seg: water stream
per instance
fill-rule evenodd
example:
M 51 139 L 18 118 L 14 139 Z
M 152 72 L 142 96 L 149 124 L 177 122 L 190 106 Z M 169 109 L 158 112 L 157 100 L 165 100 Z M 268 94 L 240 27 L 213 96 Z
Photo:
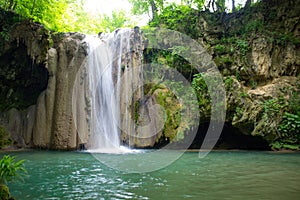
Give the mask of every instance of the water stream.
M 106 153 L 116 153 L 127 149 L 120 147 L 120 89 L 121 67 L 123 54 L 130 51 L 130 44 L 129 44 L 131 29 L 120 29 L 110 34 L 102 35 L 100 39 L 96 37 L 88 37 L 86 40 L 89 46 L 89 53 L 87 61 L 88 71 L 89 85 L 91 108 L 91 114 L 90 135 L 88 147 L 90 151 Z

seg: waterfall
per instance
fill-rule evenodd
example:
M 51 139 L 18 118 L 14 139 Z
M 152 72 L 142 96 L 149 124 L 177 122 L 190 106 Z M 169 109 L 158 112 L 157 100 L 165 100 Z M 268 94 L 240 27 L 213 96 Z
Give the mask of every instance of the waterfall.
M 87 61 L 89 83 L 89 88 L 91 107 L 91 114 L 90 133 L 88 145 L 88 149 L 94 151 L 111 153 L 120 151 L 120 112 L 120 101 L 121 67 L 125 54 L 130 51 L 130 37 L 131 29 L 119 29 L 112 33 L 104 35 L 100 38 L 96 37 L 87 37 L 86 40 L 89 46 L 89 53 Z

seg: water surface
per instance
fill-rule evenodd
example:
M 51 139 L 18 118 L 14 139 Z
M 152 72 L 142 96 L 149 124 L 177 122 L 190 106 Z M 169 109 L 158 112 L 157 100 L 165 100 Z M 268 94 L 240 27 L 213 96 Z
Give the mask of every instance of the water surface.
M 212 152 L 200 160 L 197 153 L 189 152 L 185 153 L 175 162 L 169 166 L 153 172 L 147 173 L 138 173 L 130 174 L 112 169 L 101 163 L 91 155 L 87 153 L 70 152 L 31 151 L 29 152 L 15 152 L 10 154 L 16 155 L 18 159 L 26 159 L 25 167 L 27 168 L 29 174 L 22 183 L 14 183 L 9 185 L 12 195 L 17 199 L 129 199 L 225 199 L 273 199 L 300 199 L 300 153 L 251 152 L 247 151 L 227 152 Z M 111 162 L 118 162 L 134 155 L 125 154 L 115 155 L 103 154 L 102 156 L 111 158 Z

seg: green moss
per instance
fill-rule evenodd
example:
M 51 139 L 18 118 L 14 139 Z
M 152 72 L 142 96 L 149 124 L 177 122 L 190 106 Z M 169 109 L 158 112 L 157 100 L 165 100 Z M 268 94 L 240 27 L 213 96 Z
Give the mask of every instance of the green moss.
M 233 82 L 234 82 L 233 78 L 230 76 L 231 77 L 226 77 L 224 81 L 225 86 L 226 90 L 227 91 L 228 91 L 232 90 L 233 86 Z
M 248 95 L 245 91 L 243 91 L 238 95 L 242 98 L 244 98 L 248 97 Z
M 0 184 L 0 199 L 3 200 L 8 200 L 13 198 L 10 198 L 10 194 L 9 189 L 6 185 L 2 184 Z
M 12 140 L 9 136 L 5 128 L 1 126 L 0 127 L 0 149 L 4 147 L 12 144 Z
M 290 33 L 286 34 L 287 33 L 282 33 L 276 34 L 275 32 L 274 36 L 275 34 L 275 41 L 277 45 L 285 46 L 289 43 L 296 45 L 299 45 L 300 44 L 299 39 L 298 39 Z
M 233 58 L 228 55 L 221 55 L 223 56 L 218 56 L 214 58 L 215 63 L 218 67 L 223 66 L 230 66 L 233 62 L 234 64 L 234 62 Z
M 138 101 L 137 100 L 134 104 L 134 120 L 137 125 L 139 117 L 140 102 Z
M 194 77 L 192 84 L 192 86 L 196 92 L 196 93 L 198 100 L 199 107 L 205 110 L 210 109 L 211 105 L 211 97 L 209 96 L 208 89 L 207 85 L 203 77 L 205 75 L 201 74 L 196 74 Z
M 240 107 L 236 107 L 236 114 L 238 118 L 241 118 L 243 114 L 243 109 Z
M 167 139 L 171 142 L 178 141 L 184 135 L 180 136 L 177 134 L 179 134 L 178 130 L 182 123 L 181 114 L 182 109 L 181 105 L 175 95 L 168 89 L 163 85 L 161 83 L 160 86 L 154 85 L 153 84 L 154 88 L 148 88 L 149 92 L 150 92 L 154 95 L 155 99 L 156 102 L 161 106 L 162 106 L 165 111 L 166 115 L 166 119 L 162 133 L 162 136 L 155 142 L 159 142 L 160 139 Z M 155 90 L 153 89 L 156 88 Z
M 227 47 L 225 45 L 221 44 L 217 44 L 214 48 L 215 52 L 216 53 L 220 55 L 226 53 L 227 51 Z
M 265 25 L 264 26 L 264 21 L 261 19 L 254 19 L 253 21 L 249 21 L 243 28 L 243 34 L 245 34 L 255 32 L 262 32 Z

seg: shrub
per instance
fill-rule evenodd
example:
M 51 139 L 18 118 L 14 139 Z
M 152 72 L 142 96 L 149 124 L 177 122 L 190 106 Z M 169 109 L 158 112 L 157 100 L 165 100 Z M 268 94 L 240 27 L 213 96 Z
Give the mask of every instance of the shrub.
M 25 160 L 15 161 L 15 157 L 13 156 L 5 155 L 0 161 L 0 184 L 7 184 L 7 182 L 17 180 L 22 180 L 22 176 L 24 176 L 27 172 L 24 167 L 23 162 L 24 164 Z
M 13 199 L 15 198 L 10 197 L 10 194 L 9 189 L 6 184 L 10 181 L 19 180 L 21 179 L 22 181 L 22 176 L 24 176 L 27 172 L 23 166 L 24 160 L 16 161 L 14 156 L 5 155 L 0 161 L 0 199 L 2 200 L 6 200 Z
M 300 148 L 300 116 L 298 115 L 285 112 L 283 116 L 283 118 L 280 124 L 279 125 L 278 130 L 280 134 L 278 139 L 274 142 L 271 145 L 273 149 L 282 149 L 282 148 L 295 150 L 299 150 Z

